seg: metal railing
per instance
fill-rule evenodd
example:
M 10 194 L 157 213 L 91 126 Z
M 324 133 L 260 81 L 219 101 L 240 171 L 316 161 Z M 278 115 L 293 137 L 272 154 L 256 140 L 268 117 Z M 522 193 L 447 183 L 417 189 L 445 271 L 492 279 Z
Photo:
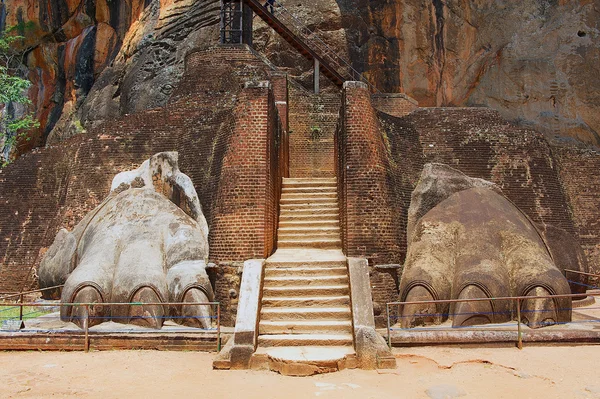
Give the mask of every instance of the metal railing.
M 42 293 L 46 291 L 54 290 L 63 288 L 65 285 L 58 285 L 56 286 L 48 287 L 40 289 L 22 292 L 20 293 L 10 294 L 0 297 L 0 307 L 2 302 L 3 302 L 10 298 L 14 298 L 18 297 L 19 299 L 18 303 L 23 305 L 24 296 L 38 293 Z M 22 325 L 25 315 L 23 311 L 25 307 L 19 306 L 19 319 Z M 5 311 L 10 310 L 10 308 L 8 309 L 0 310 L 0 319 L 2 319 L 1 313 Z
M 43 311 L 31 312 L 37 316 L 28 320 L 40 320 L 63 307 L 83 308 L 83 316 L 72 316 L 80 312 L 72 312 L 69 318 L 71 322 L 77 321 L 81 324 L 84 336 L 83 350 L 88 353 L 90 346 L 90 322 L 97 321 L 114 321 L 120 319 L 154 319 L 158 318 L 166 320 L 185 319 L 199 319 L 206 318 L 210 319 L 211 328 L 185 327 L 178 325 L 171 331 L 159 330 L 134 329 L 123 323 L 123 329 L 110 330 L 106 329 L 99 330 L 98 333 L 147 333 L 164 334 L 169 333 L 176 334 L 212 332 L 216 333 L 217 352 L 221 351 L 221 313 L 220 302 L 169 302 L 147 303 L 136 302 L 130 303 L 53 303 L 35 302 L 31 303 L 15 302 L 11 303 L 0 303 L 0 327 L 0 332 L 13 332 L 17 330 L 25 332 L 39 332 L 35 329 L 23 330 L 24 320 L 28 319 L 24 313 L 23 308 L 41 308 Z M 185 306 L 209 306 L 217 309 L 209 316 L 196 315 L 190 316 L 112 316 L 104 315 L 96 316 L 89 310 L 99 306 L 117 307 L 154 306 L 172 307 Z M 18 321 L 21 325 L 14 329 L 3 328 L 7 320 Z M 15 316 L 3 316 L 2 313 L 19 307 L 19 319 Z M 62 332 L 68 332 L 66 328 L 55 328 L 51 330 L 44 329 L 41 331 Z M 68 331 L 79 331 L 73 327 Z M 25 293 L 8 296 L 27 295 Z M 55 319 L 60 318 L 56 315 Z
M 458 327 L 450 326 L 431 326 L 404 328 L 395 327 L 399 320 L 409 317 L 433 317 L 448 318 L 451 316 L 462 316 L 479 315 L 484 314 L 479 312 L 467 313 L 419 313 L 406 316 L 402 316 L 402 307 L 407 305 L 452 304 L 470 302 L 488 302 L 509 301 L 513 302 L 516 309 L 513 308 L 508 311 L 500 312 L 493 312 L 485 313 L 486 316 L 498 314 L 506 317 L 506 313 L 516 314 L 516 323 L 506 322 L 499 324 L 493 322 L 494 326 L 507 327 L 516 326 L 517 330 L 517 336 L 516 345 L 521 350 L 523 346 L 523 340 L 522 315 L 526 313 L 553 311 L 573 311 L 575 308 L 563 309 L 551 309 L 521 310 L 521 304 L 523 301 L 540 299 L 562 299 L 580 297 L 584 294 L 562 294 L 560 295 L 532 296 L 500 297 L 494 298 L 482 298 L 439 300 L 413 301 L 391 302 L 386 304 L 387 329 L 387 340 L 390 347 L 392 346 L 392 331 L 399 331 L 407 332 L 412 331 L 444 331 L 460 329 L 466 329 L 489 330 L 493 328 L 486 324 L 471 326 L 462 326 Z M 558 322 L 549 323 L 549 325 L 553 325 L 575 323 L 600 323 L 600 318 L 593 317 L 589 320 L 582 320 L 566 322 Z M 588 292 L 585 296 L 600 297 L 600 292 Z M 585 308 L 588 310 L 600 310 L 600 306 L 591 308 Z M 396 309 L 395 315 L 391 314 L 391 307 Z M 392 318 L 397 322 L 391 323 Z M 582 311 L 579 307 L 578 311 Z
M 274 17 L 280 21 L 293 33 L 301 39 L 317 54 L 341 75 L 347 80 L 360 81 L 367 84 L 372 91 L 376 93 L 381 93 L 376 87 L 365 78 L 362 74 L 352 67 L 351 63 L 337 53 L 337 51 L 327 44 L 317 33 L 318 29 L 312 30 L 299 20 L 295 15 L 279 2 L 275 1 L 276 7 Z
M 587 288 L 588 289 L 600 289 L 600 287 L 589 284 L 584 283 L 577 281 L 572 280 L 568 278 L 568 274 L 573 274 L 581 276 L 591 277 L 595 278 L 597 283 L 596 282 L 597 285 L 599 280 L 600 282 L 600 275 L 591 273 L 583 272 L 575 270 L 568 269 L 564 269 L 564 275 L 568 282 L 572 284 Z

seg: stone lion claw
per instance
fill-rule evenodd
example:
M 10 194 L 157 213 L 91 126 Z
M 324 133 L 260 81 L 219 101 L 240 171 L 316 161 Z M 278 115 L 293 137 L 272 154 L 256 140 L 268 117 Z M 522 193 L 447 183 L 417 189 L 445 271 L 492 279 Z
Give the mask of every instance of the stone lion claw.
M 177 153 L 158 153 L 134 171 L 121 173 L 114 178 L 111 194 L 78 224 L 72 232 L 61 230 L 41 263 L 38 274 L 41 288 L 64 284 L 60 300 L 64 303 L 92 303 L 97 305 L 89 306 L 89 327 L 107 321 L 161 328 L 166 319 L 171 319 L 180 324 L 204 328 L 211 327 L 211 306 L 195 304 L 210 302 L 213 298 L 213 292 L 205 269 L 208 255 L 208 228 L 195 190 L 189 177 L 179 172 Z M 83 326 L 86 309 L 81 306 L 61 306 L 61 319 Z M 168 306 L 162 304 L 171 302 L 186 303 L 190 305 Z

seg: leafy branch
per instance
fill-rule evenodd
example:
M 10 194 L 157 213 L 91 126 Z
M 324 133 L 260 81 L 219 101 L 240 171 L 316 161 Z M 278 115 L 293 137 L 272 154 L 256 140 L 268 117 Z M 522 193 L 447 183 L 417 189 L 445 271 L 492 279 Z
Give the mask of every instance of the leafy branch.
M 2 106 L 2 112 L 0 115 L 0 159 L 4 167 L 9 161 L 11 152 L 18 140 L 30 140 L 26 133 L 31 129 L 39 127 L 39 122 L 33 118 L 32 114 L 18 115 L 14 115 L 14 112 L 9 112 L 17 103 L 26 106 L 32 104 L 25 91 L 32 85 L 30 81 L 18 76 L 15 68 L 13 69 L 15 57 L 18 53 L 12 47 L 12 43 L 23 38 L 21 36 L 0 34 L 0 106 Z

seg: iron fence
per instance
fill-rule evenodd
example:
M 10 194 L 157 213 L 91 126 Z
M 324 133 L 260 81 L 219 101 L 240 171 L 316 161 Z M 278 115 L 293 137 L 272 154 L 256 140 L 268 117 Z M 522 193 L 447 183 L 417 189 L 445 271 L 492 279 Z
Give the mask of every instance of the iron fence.
M 537 296 L 523 296 L 488 298 L 457 299 L 443 300 L 403 301 L 386 303 L 387 331 L 388 346 L 392 347 L 392 336 L 394 331 L 408 332 L 419 331 L 449 331 L 461 329 L 492 331 L 514 327 L 517 331 L 516 345 L 521 350 L 523 346 L 523 327 L 522 316 L 528 313 L 555 311 L 575 311 L 589 310 L 596 311 L 600 310 L 600 306 L 589 306 L 585 308 L 549 309 L 521 310 L 522 301 L 541 299 L 551 299 L 580 298 L 584 295 L 588 297 L 600 297 L 600 292 L 589 292 L 585 294 L 569 294 Z M 447 305 L 469 302 L 499 302 L 501 301 L 509 301 L 514 304 L 509 311 L 486 312 L 485 316 L 501 315 L 505 317 L 508 312 L 511 316 L 516 314 L 516 321 L 501 323 L 475 325 L 463 326 L 433 325 L 404 328 L 399 325 L 404 318 L 413 317 L 430 317 L 448 318 L 452 316 L 472 316 L 485 314 L 478 312 L 418 313 L 405 316 L 402 315 L 402 307 L 409 305 L 433 305 L 449 304 Z M 552 322 L 547 325 L 553 325 L 585 323 L 600 323 L 600 311 L 598 317 L 589 316 L 589 318 L 566 322 Z M 590 286 L 596 290 L 600 287 Z
M 31 333 L 52 332 L 50 333 L 84 332 L 84 341 L 83 350 L 88 353 L 90 346 L 90 333 L 91 325 L 99 325 L 95 333 L 102 334 L 125 334 L 129 333 L 142 334 L 168 334 L 215 333 L 217 352 L 221 351 L 221 309 L 220 302 L 168 302 L 146 303 L 139 302 L 123 303 L 70 303 L 48 302 L 22 302 L 0 302 L 0 333 L 14 332 Z M 98 306 L 117 307 L 159 306 L 164 308 L 184 306 L 209 306 L 211 310 L 210 315 L 186 315 L 174 316 L 164 312 L 166 316 L 140 315 L 131 316 L 95 315 L 90 310 Z M 124 324 L 112 328 L 101 327 L 104 321 L 118 321 L 124 319 L 134 319 L 138 321 L 146 319 L 162 319 L 161 324 L 167 320 L 208 319 L 210 327 L 205 328 L 184 326 L 175 323 L 170 326 L 164 326 L 160 330 Z M 81 328 L 62 320 L 58 327 L 54 323 L 61 320 L 58 311 L 65 306 L 76 310 L 70 312 L 69 321 L 81 324 Z M 22 296 L 28 293 L 21 293 L 7 296 L 9 297 Z M 82 311 L 76 311 L 80 307 Z M 14 310 L 18 308 L 18 313 Z

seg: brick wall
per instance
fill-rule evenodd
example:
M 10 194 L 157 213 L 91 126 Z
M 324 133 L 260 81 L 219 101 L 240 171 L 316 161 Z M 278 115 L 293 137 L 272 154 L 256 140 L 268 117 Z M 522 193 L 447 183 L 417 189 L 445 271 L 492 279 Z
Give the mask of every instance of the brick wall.
M 222 302 L 224 314 L 235 312 L 235 296 L 230 291 L 237 291 L 239 282 L 238 269 L 230 264 L 250 258 L 267 256 L 272 250 L 275 240 L 281 164 L 281 128 L 273 94 L 266 83 L 242 88 L 249 79 L 266 79 L 273 70 L 243 46 L 225 48 L 222 52 L 215 48 L 191 53 L 186 59 L 186 75 L 168 107 L 131 115 L 102 124 L 85 135 L 77 136 L 57 146 L 37 150 L 24 156 L 0 172 L 0 292 L 15 292 L 33 284 L 32 274 L 39 263 L 40 256 L 51 243 L 60 227 L 72 229 L 84 215 L 100 203 L 108 193 L 112 179 L 118 172 L 135 168 L 156 152 L 177 150 L 180 154 L 180 169 L 193 180 L 209 225 L 210 260 L 220 265 L 214 274 L 218 301 Z M 220 90 L 214 80 L 220 80 L 223 85 Z
M 600 152 L 596 150 L 563 145 L 552 145 L 552 150 L 558 163 L 559 174 L 569 205 L 576 231 L 583 248 L 587 255 L 593 273 L 600 274 L 600 179 L 597 174 L 600 169 Z
M 337 92 L 314 94 L 309 92 L 295 84 L 289 84 L 289 129 L 290 177 L 331 177 L 335 176 L 334 145 L 334 137 L 340 109 L 340 96 Z
M 496 111 L 486 108 L 433 108 L 417 110 L 405 118 L 418 133 L 426 162 L 446 162 L 469 176 L 486 179 L 499 185 L 505 195 L 532 219 L 536 222 L 561 228 L 573 234 L 575 232 L 552 152 L 550 146 L 541 133 L 508 123 Z
M 400 117 L 405 116 L 419 108 L 417 101 L 406 95 L 401 93 L 382 93 L 378 94 L 373 94 L 371 97 L 372 106 L 379 111 L 393 116 Z

